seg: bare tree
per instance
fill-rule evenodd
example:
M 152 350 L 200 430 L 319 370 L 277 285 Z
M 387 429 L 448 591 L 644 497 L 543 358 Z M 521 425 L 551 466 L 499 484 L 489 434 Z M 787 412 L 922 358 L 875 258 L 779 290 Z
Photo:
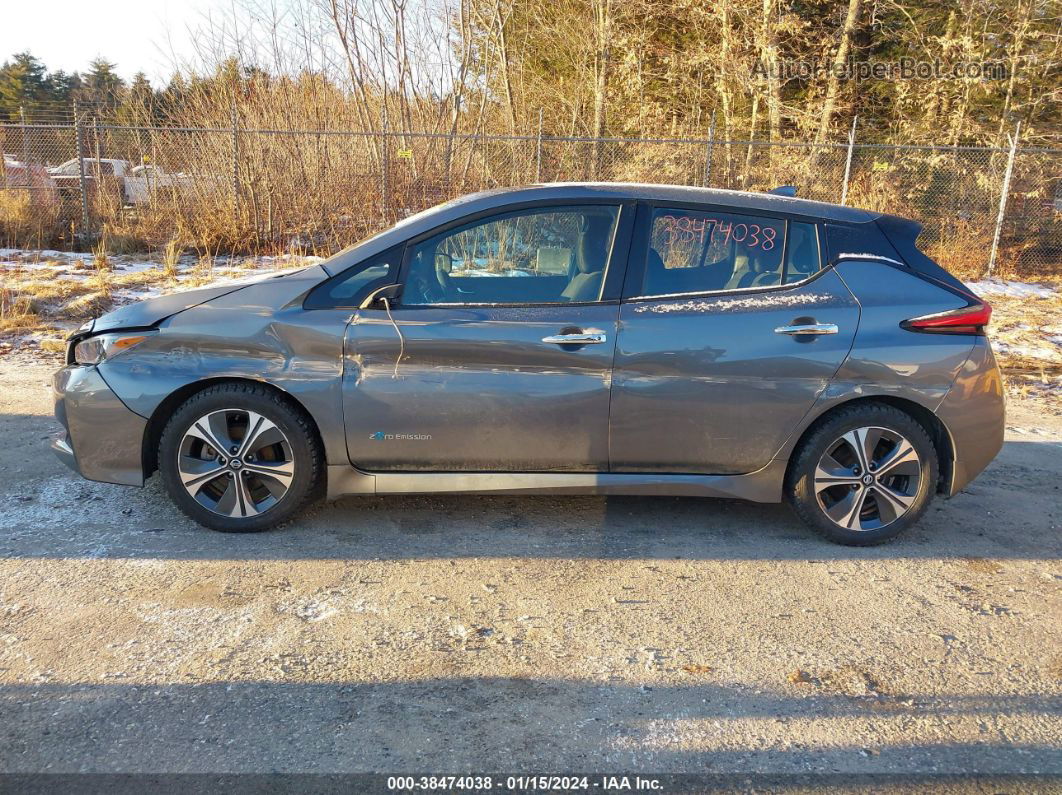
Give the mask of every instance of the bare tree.
M 838 45 L 831 63 L 816 136 L 816 143 L 822 143 L 826 139 L 833 119 L 840 90 L 841 73 L 847 63 L 854 36 L 859 23 L 863 0 L 849 0 L 847 13 Z

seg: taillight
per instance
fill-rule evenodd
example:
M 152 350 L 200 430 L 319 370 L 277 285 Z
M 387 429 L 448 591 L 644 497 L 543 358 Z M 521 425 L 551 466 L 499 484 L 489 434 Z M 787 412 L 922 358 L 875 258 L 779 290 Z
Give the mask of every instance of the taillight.
M 908 330 L 929 333 L 958 334 L 982 334 L 990 320 L 992 309 L 990 305 L 982 302 L 957 309 L 923 316 L 903 321 L 900 326 Z

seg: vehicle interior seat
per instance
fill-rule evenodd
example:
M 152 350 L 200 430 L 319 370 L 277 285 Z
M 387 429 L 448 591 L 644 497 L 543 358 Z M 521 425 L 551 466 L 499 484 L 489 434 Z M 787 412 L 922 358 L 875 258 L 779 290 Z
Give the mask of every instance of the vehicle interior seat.
M 779 284 L 780 277 L 779 265 L 774 265 L 766 258 L 753 254 L 744 254 L 735 256 L 735 266 L 733 275 L 727 285 L 727 289 L 739 289 L 760 286 L 771 286 Z
M 750 286 L 757 273 L 756 269 L 756 265 L 747 254 L 739 254 L 734 256 L 734 266 L 732 274 L 725 286 L 725 289 L 737 289 Z
M 715 262 L 699 266 L 666 268 L 660 253 L 650 246 L 647 257 L 646 268 L 645 293 L 654 295 L 713 291 L 725 289 L 734 269 L 728 258 Z
M 453 266 L 453 261 L 450 255 L 443 253 L 436 253 L 435 258 L 435 275 L 444 296 L 448 297 L 456 292 L 452 280 L 451 273 Z
M 574 257 L 576 272 L 561 294 L 562 298 L 572 302 L 597 301 L 600 297 L 604 275 L 604 269 L 607 258 L 609 238 L 614 220 L 610 216 L 598 215 L 589 215 L 583 217 Z
M 780 261 L 772 267 L 769 261 L 765 258 L 756 257 L 758 269 L 754 275 L 749 286 L 776 286 L 780 284 L 781 276 L 780 270 L 781 266 Z

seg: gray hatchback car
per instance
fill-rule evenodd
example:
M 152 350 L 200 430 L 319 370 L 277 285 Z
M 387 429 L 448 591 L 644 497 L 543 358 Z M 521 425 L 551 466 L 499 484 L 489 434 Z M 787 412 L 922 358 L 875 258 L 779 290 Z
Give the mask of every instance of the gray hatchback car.
M 59 456 L 89 480 L 140 486 L 157 469 L 173 501 L 192 519 L 217 531 L 258 531 L 278 525 L 318 496 L 452 492 L 685 495 L 790 503 L 803 521 L 837 543 L 881 543 L 919 520 L 935 494 L 955 495 L 989 463 L 1003 445 L 1004 409 L 1000 375 L 984 333 L 991 308 L 916 248 L 919 225 L 901 218 L 779 195 L 637 184 L 552 184 L 477 193 L 425 211 L 312 267 L 263 279 L 174 294 L 122 307 L 83 326 L 69 340 L 66 366 L 55 375 L 56 415 L 66 430 L 52 444 Z

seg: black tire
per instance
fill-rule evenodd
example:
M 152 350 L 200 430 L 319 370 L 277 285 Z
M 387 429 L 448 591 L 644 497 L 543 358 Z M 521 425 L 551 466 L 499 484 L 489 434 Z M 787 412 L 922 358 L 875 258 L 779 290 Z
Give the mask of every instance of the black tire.
M 785 483 L 786 498 L 800 519 L 808 526 L 835 543 L 852 546 L 871 546 L 892 539 L 919 521 L 933 499 L 938 482 L 938 460 L 935 447 L 924 427 L 910 415 L 890 405 L 869 402 L 840 408 L 819 421 L 794 452 Z M 854 448 L 842 443 L 845 435 L 865 428 L 886 430 L 909 442 L 918 456 L 919 473 L 916 485 L 910 479 L 882 481 L 883 485 L 903 483 L 905 491 L 903 497 L 911 501 L 908 508 L 890 521 L 885 521 L 894 510 L 887 505 L 880 509 L 877 504 L 878 495 L 884 493 L 876 482 L 866 486 L 861 483 L 825 487 L 820 484 L 822 500 L 816 490 L 815 472 L 827 452 Z M 868 515 L 868 529 L 861 529 L 863 513 L 853 513 L 851 521 L 856 527 L 846 527 L 831 519 L 824 506 L 838 492 L 848 498 L 844 489 L 850 489 L 855 496 L 861 488 L 868 493 L 861 504 Z M 837 499 L 831 508 L 841 515 L 846 511 Z M 885 438 L 880 449 L 889 450 L 890 439 Z M 851 471 L 865 476 L 856 463 Z
M 231 382 L 211 386 L 187 399 L 171 416 L 161 435 L 158 467 L 166 490 L 173 501 L 183 513 L 201 525 L 216 531 L 238 533 L 263 531 L 274 527 L 290 519 L 318 494 L 323 474 L 323 454 L 313 423 L 303 410 L 277 391 L 261 385 Z M 293 474 L 285 493 L 265 510 L 250 516 L 227 516 L 216 512 L 197 501 L 183 485 L 178 465 L 178 456 L 187 433 L 196 421 L 213 412 L 227 409 L 256 412 L 277 426 L 286 438 L 293 464 Z

